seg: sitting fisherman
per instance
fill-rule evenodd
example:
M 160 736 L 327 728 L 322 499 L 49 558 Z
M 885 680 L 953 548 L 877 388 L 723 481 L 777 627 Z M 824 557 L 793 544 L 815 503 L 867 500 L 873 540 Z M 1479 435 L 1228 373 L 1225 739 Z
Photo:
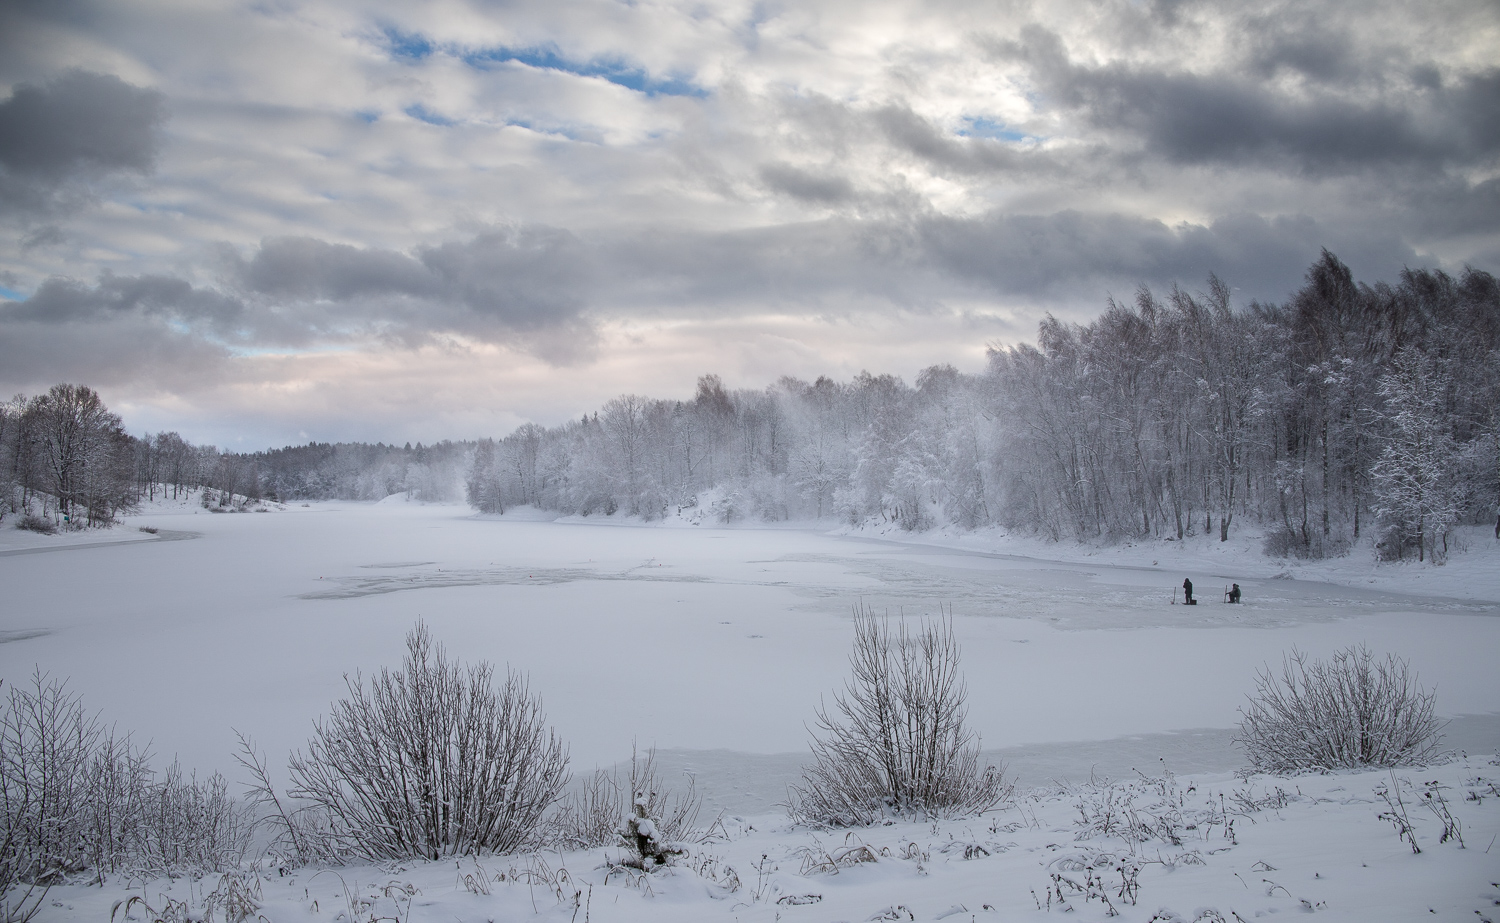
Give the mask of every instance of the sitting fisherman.
M 1234 583 L 1231 588 L 1226 594 L 1226 601 L 1230 603 L 1239 603 L 1241 599 L 1241 590 L 1238 584 Z

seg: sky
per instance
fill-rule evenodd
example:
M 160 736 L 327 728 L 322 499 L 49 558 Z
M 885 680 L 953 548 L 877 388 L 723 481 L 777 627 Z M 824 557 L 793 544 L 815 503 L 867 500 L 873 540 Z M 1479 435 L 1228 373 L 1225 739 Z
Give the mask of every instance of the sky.
M 267 0 L 0 0 L 0 394 L 35 393 L 63 380 L 94 386 L 134 433 L 175 429 L 192 441 L 248 450 L 315 440 L 428 441 L 503 435 L 526 420 L 553 426 L 623 393 L 686 398 L 707 372 L 735 387 L 765 387 L 782 376 L 848 378 L 863 369 L 906 377 L 937 362 L 979 372 L 988 346 L 1033 340 L 1042 317 L 1084 322 L 1140 287 L 1203 289 L 1211 272 L 1230 285 L 1238 302 L 1283 301 L 1326 247 L 1365 281 L 1395 280 L 1404 267 L 1500 270 L 1500 6 L 1487 0 L 971 2 L 726 2 Z

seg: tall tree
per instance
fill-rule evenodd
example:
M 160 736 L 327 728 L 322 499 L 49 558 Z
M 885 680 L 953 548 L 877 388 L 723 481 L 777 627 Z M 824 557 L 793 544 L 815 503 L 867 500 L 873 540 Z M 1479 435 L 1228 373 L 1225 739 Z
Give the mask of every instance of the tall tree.
M 84 385 L 58 384 L 29 403 L 26 414 L 34 446 L 39 452 L 45 489 L 54 497 L 63 518 L 75 523 L 81 512 L 91 525 L 112 521 L 116 511 L 129 507 L 134 500 L 129 442 L 118 416 L 108 411 L 98 394 Z

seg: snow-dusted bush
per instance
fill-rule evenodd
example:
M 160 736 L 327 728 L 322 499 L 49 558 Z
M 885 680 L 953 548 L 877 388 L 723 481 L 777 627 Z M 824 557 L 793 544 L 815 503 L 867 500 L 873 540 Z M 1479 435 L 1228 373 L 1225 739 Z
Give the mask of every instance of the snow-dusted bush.
M 408 655 L 400 673 L 383 669 L 367 686 L 359 675 L 345 680 L 350 696 L 336 703 L 327 719 L 317 722 L 306 755 L 296 753 L 291 760 L 292 796 L 308 800 L 328 814 L 334 838 L 352 853 L 376 860 L 510 851 L 537 837 L 542 817 L 566 783 L 567 751 L 546 722 L 540 700 L 530 693 L 525 678 L 510 670 L 497 690 L 491 665 L 482 662 L 460 670 L 420 621 L 407 637 Z
M 569 797 L 552 819 L 548 838 L 560 845 L 577 848 L 623 845 L 635 852 L 634 859 L 641 859 L 645 855 L 631 845 L 631 818 L 636 817 L 643 796 L 645 813 L 664 844 L 691 841 L 699 835 L 695 827 L 702 800 L 690 774 L 685 787 L 673 790 L 662 777 L 655 762 L 655 751 L 653 747 L 642 757 L 633 749 L 629 779 L 622 781 L 615 772 L 599 769 Z
M 1284 660 L 1280 676 L 1273 675 L 1268 667 L 1261 672 L 1248 711 L 1243 711 L 1238 743 L 1244 746 L 1255 771 L 1278 773 L 1344 768 L 1389 767 L 1421 763 L 1434 756 L 1440 739 L 1441 722 L 1433 716 L 1434 696 L 1420 688 L 1406 661 L 1389 654 L 1384 661 L 1376 661 L 1366 646 L 1359 645 L 1336 652 L 1329 661 L 1313 660 L 1295 648 Z
M 157 781 L 145 753 L 101 725 L 64 684 L 38 672 L 26 686 L 10 686 L 0 714 L 0 919 L 20 918 L 48 886 L 85 872 L 97 881 L 116 871 L 213 873 L 240 865 L 250 836 L 248 812 L 229 795 L 227 783 L 218 773 L 204 781 L 184 776 L 175 764 Z
M 651 815 L 652 792 L 641 790 L 635 793 L 631 812 L 626 818 L 620 835 L 629 854 L 624 864 L 638 867 L 646 871 L 670 863 L 672 859 L 683 854 L 684 850 L 674 845 L 674 841 L 665 833 L 660 819 Z
M 89 823 L 90 765 L 102 730 L 97 720 L 86 713 L 78 697 L 68 692 L 63 682 L 51 681 L 38 671 L 28 687 L 10 686 L 0 717 L 0 889 L 7 918 L 13 915 L 21 902 L 11 892 L 22 884 L 45 887 L 87 867 L 87 853 L 81 849 Z
M 353 853 L 346 840 L 336 834 L 328 811 L 320 805 L 294 801 L 278 793 L 270 778 L 268 762 L 249 737 L 236 731 L 240 744 L 236 759 L 250 774 L 247 797 L 258 817 L 255 826 L 267 830 L 269 834 L 264 840 L 266 854 L 279 868 L 342 865 Z
M 16 524 L 16 528 L 48 535 L 55 534 L 57 530 L 56 523 L 48 516 L 27 512 Z
M 192 874 L 226 871 L 240 866 L 248 848 L 253 821 L 246 806 L 230 794 L 227 780 L 218 772 L 201 781 L 193 772 L 185 776 L 175 761 L 161 776 L 143 789 L 139 824 L 135 836 L 135 845 L 127 860 L 114 862 L 116 870 L 127 865 L 133 870 L 147 870 L 162 873 L 186 872 Z
M 842 694 L 834 694 L 835 710 L 819 707 L 812 749 L 814 765 L 804 769 L 802 781 L 789 790 L 789 813 L 800 821 L 838 826 L 868 825 L 888 814 L 944 817 L 983 812 L 999 803 L 1010 793 L 1001 768 L 981 764 L 979 741 L 964 727 L 966 690 L 959 669 L 960 650 L 952 630 L 951 616 L 923 622 L 920 629 L 911 633 L 903 620 L 894 634 L 888 620 L 859 607 L 855 611 L 855 643 L 850 658 L 853 675 Z

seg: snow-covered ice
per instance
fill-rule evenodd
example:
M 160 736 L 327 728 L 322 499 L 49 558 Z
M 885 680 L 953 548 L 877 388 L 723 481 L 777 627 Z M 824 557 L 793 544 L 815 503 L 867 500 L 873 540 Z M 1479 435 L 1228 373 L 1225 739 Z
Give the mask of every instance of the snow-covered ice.
M 1042 867 L 1075 848 L 1067 794 L 1035 805 L 1039 825 L 992 833 L 988 817 L 959 828 L 900 825 L 859 834 L 891 855 L 834 876 L 787 876 L 813 834 L 785 829 L 773 806 L 798 768 L 815 707 L 844 681 L 854 604 L 913 616 L 951 607 L 969 687 L 969 723 L 989 749 L 1010 760 L 1024 786 L 1085 783 L 1091 770 L 1123 779 L 1172 770 L 1216 791 L 1244 785 L 1226 774 L 1242 763 L 1228 741 L 1258 670 L 1294 646 L 1320 657 L 1355 642 L 1406 657 L 1448 718 L 1470 761 L 1405 775 L 1414 784 L 1441 777 L 1461 801 L 1467 779 L 1500 775 L 1476 754 L 1500 750 L 1498 555 L 1477 529 L 1447 568 L 1376 568 L 1354 561 L 1289 569 L 1244 547 L 1074 549 L 994 536 L 832 534 L 813 528 L 679 527 L 521 515 L 477 518 L 464 508 L 392 501 L 377 504 L 323 503 L 215 516 L 191 503 L 157 504 L 111 532 L 86 534 L 94 547 L 71 548 L 71 536 L 29 538 L 0 549 L 0 674 L 12 682 L 37 668 L 62 678 L 108 721 L 151 741 L 158 759 L 236 778 L 233 729 L 249 734 L 280 768 L 354 673 L 400 663 L 405 633 L 419 617 L 456 656 L 525 670 L 580 772 L 628 758 L 633 743 L 657 747 L 665 770 L 693 769 L 710 808 L 757 832 L 702 849 L 735 867 L 745 890 L 754 889 L 760 852 L 774 859 L 778 897 L 804 887 L 825 899 L 805 906 L 735 896 L 704 904 L 716 886 L 687 871 L 651 884 L 658 897 L 595 881 L 591 919 L 867 919 L 887 905 L 929 920 L 958 905 L 967 921 L 989 903 L 1005 914 L 1036 911 L 1028 891 L 1051 883 Z M 1355 911 L 1365 880 L 1425 882 L 1409 905 L 1446 894 L 1470 921 L 1500 862 L 1482 851 L 1496 831 L 1500 796 L 1464 805 L 1475 825 L 1462 858 L 1442 844 L 1409 861 L 1370 801 L 1375 775 L 1294 782 L 1305 791 L 1343 784 L 1362 806 L 1343 813 L 1310 796 L 1254 830 L 1264 862 L 1302 877 L 1250 878 L 1248 849 L 1202 867 L 1142 870 L 1142 900 L 1191 920 L 1201 907 L 1257 913 L 1323 902 L 1342 919 L 1407 919 L 1380 902 L 1363 918 Z M 459 888 L 452 869 L 411 870 L 422 919 L 514 918 L 531 900 L 498 883 L 493 908 Z M 935 837 L 970 837 L 993 853 L 972 865 L 945 852 Z M 301 889 L 338 891 L 337 876 L 295 877 L 295 918 L 312 919 Z M 1169 603 L 1183 576 L 1191 576 L 1204 603 L 1191 608 Z M 1235 581 L 1245 590 L 1244 605 L 1219 603 L 1216 585 Z M 904 837 L 932 860 L 898 859 Z M 1240 880 L 1244 900 L 1209 899 Z M 388 873 L 374 868 L 355 873 L 364 888 Z M 567 861 L 580 876 L 598 862 L 579 855 Z M 523 859 L 482 860 L 492 873 Z M 821 835 L 822 848 L 843 845 L 841 836 Z M 1026 824 L 1024 811 L 993 822 Z

